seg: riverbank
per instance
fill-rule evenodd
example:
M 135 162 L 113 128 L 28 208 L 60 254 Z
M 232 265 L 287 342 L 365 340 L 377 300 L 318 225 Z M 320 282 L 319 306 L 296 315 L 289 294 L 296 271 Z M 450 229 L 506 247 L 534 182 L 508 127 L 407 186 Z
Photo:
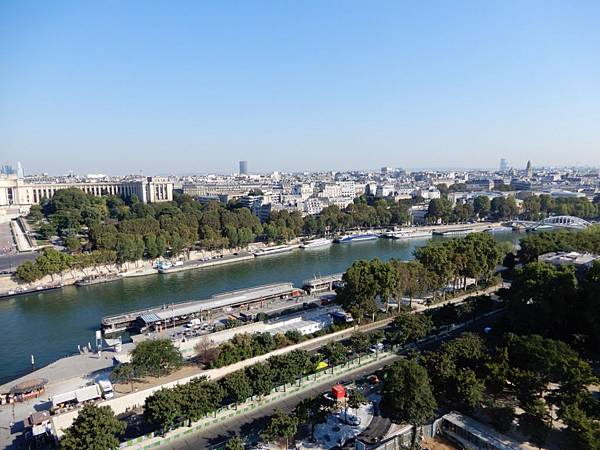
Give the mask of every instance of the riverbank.
M 98 278 L 101 283 L 102 277 L 112 278 L 116 275 L 126 278 L 153 275 L 160 273 L 165 274 L 212 267 L 253 259 L 253 252 L 265 247 L 265 243 L 254 243 L 243 249 L 224 249 L 220 251 L 192 251 L 183 259 L 164 260 L 170 262 L 171 266 L 163 269 L 156 268 L 156 261 L 142 260 L 120 264 L 99 265 L 87 268 L 70 270 L 51 276 L 49 275 L 33 283 L 22 283 L 16 280 L 14 276 L 0 276 L 0 300 L 4 298 L 55 289 L 71 285 L 90 277 Z M 501 222 L 485 223 L 436 225 L 403 228 L 414 230 L 444 232 L 467 229 L 479 232 L 496 227 L 501 226 Z M 298 244 L 300 240 L 294 239 L 287 244 Z
M 161 273 L 171 273 L 189 270 L 205 268 L 242 261 L 255 258 L 247 249 L 242 250 L 236 249 L 228 249 L 218 252 L 196 251 L 190 252 L 185 260 L 181 260 L 181 265 L 173 265 L 168 269 L 160 269 L 156 267 L 156 261 L 140 260 L 133 262 L 128 262 L 121 264 L 108 264 L 79 269 L 73 269 L 51 276 L 49 275 L 33 283 L 22 283 L 16 280 L 14 276 L 8 275 L 0 276 L 0 299 L 15 296 L 46 291 L 72 285 L 90 278 L 96 278 L 95 284 L 101 284 L 104 277 L 107 281 L 114 281 L 115 276 L 126 278 L 154 275 Z M 261 246 L 253 246 L 252 248 L 258 248 Z

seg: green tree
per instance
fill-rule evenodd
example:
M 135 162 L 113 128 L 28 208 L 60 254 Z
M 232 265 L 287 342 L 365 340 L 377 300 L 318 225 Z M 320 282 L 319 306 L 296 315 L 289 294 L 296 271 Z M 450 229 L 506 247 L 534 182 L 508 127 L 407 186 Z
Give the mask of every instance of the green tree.
M 358 389 L 350 389 L 346 402 L 347 408 L 352 408 L 356 411 L 361 405 L 367 404 L 367 399 L 365 395 Z
M 474 213 L 478 215 L 479 218 L 485 218 L 489 215 L 491 207 L 491 203 L 489 197 L 485 196 L 478 196 L 474 198 L 473 203 Z
M 393 320 L 392 325 L 392 330 L 390 334 L 393 343 L 399 345 L 405 345 L 406 343 L 416 341 L 425 337 L 430 333 L 433 325 L 432 319 L 429 316 L 422 314 L 402 313 Z
M 134 382 L 136 378 L 136 375 L 134 367 L 131 363 L 121 363 L 112 370 L 110 374 L 110 378 L 113 383 L 130 383 L 131 387 L 130 392 L 133 392 L 134 388 Z
M 225 446 L 225 450 L 244 450 L 245 446 L 245 441 L 239 436 L 233 436 L 235 437 L 229 439 L 226 444 Z
M 81 244 L 80 239 L 74 236 L 70 236 L 65 238 L 63 242 L 68 251 L 72 253 L 77 251 L 81 248 Z
M 431 199 L 428 206 L 427 219 L 432 223 L 442 222 L 440 223 L 448 223 L 450 219 L 452 211 L 452 203 L 446 198 Z
M 119 444 L 118 436 L 124 432 L 125 428 L 125 424 L 117 419 L 109 406 L 105 406 L 99 407 L 92 404 L 87 404 L 81 409 L 70 427 L 67 428 L 64 435 L 59 443 L 60 450 L 79 450 L 83 449 L 98 450 L 102 450 L 118 448 Z
M 239 370 L 224 377 L 220 383 L 228 398 L 235 402 L 236 406 L 240 403 L 246 401 L 252 394 L 252 386 L 249 378 L 243 370 Z
M 278 409 L 271 418 L 268 424 L 260 435 L 267 442 L 273 442 L 281 440 L 285 440 L 285 448 L 289 448 L 289 440 L 297 433 L 298 419 L 294 416 L 286 414 Z
M 166 432 L 174 426 L 179 418 L 182 417 L 181 402 L 178 395 L 178 392 L 172 389 L 162 388 L 146 398 L 144 406 L 144 416 L 147 421 Z
M 352 334 L 350 338 L 350 345 L 354 353 L 358 354 L 360 359 L 360 355 L 366 353 L 370 346 L 370 340 L 368 336 L 364 333 L 360 332 L 357 332 Z
M 321 348 L 320 352 L 322 353 L 324 358 L 328 361 L 332 368 L 337 365 L 344 363 L 346 359 L 347 350 L 345 346 L 338 342 L 330 342 Z
M 201 418 L 210 412 L 216 410 L 224 395 L 222 390 L 214 383 L 211 383 L 204 377 L 192 379 L 190 382 L 180 385 L 173 389 L 175 396 L 179 402 L 181 415 L 189 420 L 191 427 L 191 423 Z
M 295 407 L 294 412 L 295 416 L 300 420 L 298 421 L 306 422 L 310 425 L 311 431 L 311 437 L 314 437 L 314 433 L 316 425 L 326 422 L 328 417 L 331 412 L 331 403 L 321 395 L 316 396 L 316 397 L 304 399 Z
M 437 405 L 431 389 L 428 372 L 414 360 L 400 360 L 388 368 L 382 390 L 382 396 L 380 408 L 384 416 L 388 417 L 393 423 L 408 423 L 412 425 L 411 448 L 417 449 L 417 427 L 424 424 L 433 417 Z
M 269 395 L 273 387 L 273 379 L 270 367 L 266 364 L 262 364 L 258 363 L 246 368 L 246 374 L 251 383 L 252 391 L 254 395 L 262 396 Z
M 26 261 L 18 266 L 16 272 L 17 277 L 22 280 L 29 283 L 30 282 L 36 281 L 45 275 L 39 270 L 39 267 L 30 261 Z
M 378 284 L 373 272 L 371 262 L 360 260 L 354 262 L 343 275 L 343 287 L 338 293 L 338 301 L 341 303 L 345 310 L 351 312 L 359 323 L 365 314 L 372 314 L 376 312 L 377 308 L 375 298 L 378 288 Z
M 168 374 L 181 367 L 182 363 L 182 357 L 178 349 L 176 349 L 171 341 L 167 339 L 144 340 L 138 344 L 132 352 L 131 364 L 138 375 L 150 375 L 154 377 L 158 377 Z

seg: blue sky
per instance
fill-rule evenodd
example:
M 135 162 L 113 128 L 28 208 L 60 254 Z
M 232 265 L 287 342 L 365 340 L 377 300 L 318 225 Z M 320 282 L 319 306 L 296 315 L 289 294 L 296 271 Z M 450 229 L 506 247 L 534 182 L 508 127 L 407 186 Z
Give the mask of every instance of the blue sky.
M 0 163 L 21 161 L 27 172 L 146 173 L 235 172 L 238 159 L 247 159 L 252 171 L 373 169 L 386 165 L 409 168 L 442 167 L 496 167 L 501 156 L 520 168 L 529 158 L 537 165 L 600 165 L 600 2 L 506 1 L 491 2 L 319 1 L 72 1 L 0 1 Z

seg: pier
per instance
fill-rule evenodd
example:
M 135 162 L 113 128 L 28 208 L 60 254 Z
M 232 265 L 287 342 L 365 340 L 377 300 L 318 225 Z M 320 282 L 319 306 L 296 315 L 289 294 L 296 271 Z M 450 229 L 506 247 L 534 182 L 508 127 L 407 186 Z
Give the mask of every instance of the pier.
M 303 281 L 303 289 L 307 291 L 309 294 L 313 294 L 328 291 L 334 290 L 335 284 L 341 282 L 342 280 L 343 273 L 336 274 L 332 274 L 327 276 L 317 278 L 317 277 Z
M 305 294 L 302 290 L 294 287 L 291 283 L 278 283 L 213 295 L 209 299 L 170 304 L 159 307 L 135 311 L 102 318 L 102 329 L 105 335 L 133 329 L 143 331 L 176 326 L 188 322 L 193 318 L 208 319 L 214 312 L 235 307 L 249 307 L 253 305 L 262 304 L 271 300 L 282 299 L 299 296 Z

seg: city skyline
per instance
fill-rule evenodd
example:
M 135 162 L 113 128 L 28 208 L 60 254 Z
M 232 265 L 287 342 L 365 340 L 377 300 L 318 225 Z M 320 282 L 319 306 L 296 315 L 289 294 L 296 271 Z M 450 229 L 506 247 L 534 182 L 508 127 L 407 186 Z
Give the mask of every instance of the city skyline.
M 158 173 L 234 173 L 236 161 L 248 159 L 256 172 L 368 169 L 388 165 L 406 168 L 495 168 L 501 156 L 520 168 L 530 159 L 546 166 L 598 165 L 600 103 L 597 82 L 600 77 L 598 17 L 600 10 L 598 3 L 556 4 L 531 3 L 410 5 L 385 2 L 376 9 L 354 1 L 339 5 L 317 3 L 289 4 L 249 2 L 235 7 L 181 2 L 176 10 L 165 4 L 123 3 L 28 5 L 7 1 L 0 6 L 3 25 L 0 29 L 0 153 L 3 160 L 20 159 L 29 173 L 51 172 Z

